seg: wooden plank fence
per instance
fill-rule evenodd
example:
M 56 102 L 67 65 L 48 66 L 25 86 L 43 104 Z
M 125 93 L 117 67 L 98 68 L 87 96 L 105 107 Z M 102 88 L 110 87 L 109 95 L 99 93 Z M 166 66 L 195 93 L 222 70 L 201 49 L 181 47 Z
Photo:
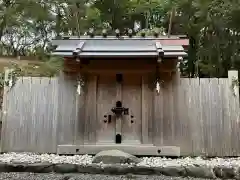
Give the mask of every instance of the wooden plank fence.
M 159 114 L 158 118 L 154 120 L 154 144 L 168 146 L 180 146 L 182 155 L 201 155 L 201 154 L 213 156 L 240 156 L 240 144 L 239 93 L 232 90 L 232 82 L 229 78 L 193 79 L 184 78 L 173 81 L 161 90 L 160 95 L 156 95 L 155 100 L 155 113 Z M 3 152 L 12 151 L 21 151 L 45 153 L 56 153 L 57 144 L 74 144 L 75 139 L 75 127 L 77 119 L 77 111 L 78 105 L 77 100 L 76 81 L 62 78 L 51 78 L 24 77 L 19 79 L 14 87 L 4 95 L 1 149 Z
M 158 105 L 156 112 L 160 115 L 157 121 L 156 119 L 154 127 L 160 128 L 156 131 L 155 138 L 155 144 L 167 146 L 181 146 L 181 155 L 190 155 L 194 156 L 198 155 L 219 156 L 240 156 L 240 139 L 239 92 L 232 89 L 232 82 L 227 78 L 223 78 L 219 79 L 215 78 L 197 79 L 199 78 L 189 79 L 185 78 L 171 83 L 161 91 L 161 95 L 154 98 Z
M 64 80 L 57 78 L 46 78 L 24 77 L 19 79 L 14 87 L 9 92 L 5 93 L 3 109 L 3 118 L 1 148 L 3 152 L 10 151 L 18 152 L 21 151 L 28 152 L 51 153 L 56 153 L 57 143 L 63 143 L 70 142 L 74 133 L 72 130 L 75 126 L 76 118 L 75 88 L 75 81 L 69 80 L 64 81 Z

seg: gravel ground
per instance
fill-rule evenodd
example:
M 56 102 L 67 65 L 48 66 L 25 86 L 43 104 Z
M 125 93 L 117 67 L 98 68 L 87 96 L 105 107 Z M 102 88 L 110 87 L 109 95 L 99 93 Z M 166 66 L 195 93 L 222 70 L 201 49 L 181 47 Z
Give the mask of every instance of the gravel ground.
M 85 155 L 65 156 L 61 156 L 53 154 L 41 154 L 41 155 L 29 153 L 5 153 L 0 155 L 0 162 L 9 163 L 13 162 L 16 163 L 33 163 L 48 162 L 54 164 L 64 163 L 75 164 L 87 165 L 92 163 L 93 156 Z
M 121 176 L 117 176 L 97 175 L 93 175 L 73 174 L 66 175 L 56 174 L 42 174 L 24 173 L 0 173 L 0 180 L 192 180 L 200 180 L 202 179 L 194 178 L 171 177 L 161 176 L 135 176 L 131 175 Z
M 81 155 L 69 156 L 62 156 L 51 154 L 43 154 L 39 155 L 30 153 L 8 153 L 6 154 L 1 154 L 0 157 L 0 162 L 9 163 L 34 163 L 47 162 L 55 164 L 63 163 L 76 164 L 84 165 L 91 164 L 92 162 L 93 156 L 85 155 L 79 156 Z M 216 166 L 235 167 L 240 167 L 240 157 L 238 158 L 217 158 L 209 159 L 205 160 L 200 157 L 194 158 L 188 158 L 190 157 L 184 158 L 172 159 L 157 157 L 150 157 L 148 158 L 146 157 L 141 159 L 141 162 L 137 165 L 142 166 L 156 167 L 175 166 L 200 165 L 206 165 L 212 167 Z

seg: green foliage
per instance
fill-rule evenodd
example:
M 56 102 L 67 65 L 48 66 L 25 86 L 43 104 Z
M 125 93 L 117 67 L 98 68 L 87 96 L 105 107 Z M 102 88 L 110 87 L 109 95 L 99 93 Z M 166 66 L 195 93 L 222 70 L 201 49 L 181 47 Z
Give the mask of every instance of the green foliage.
M 62 69 L 63 65 L 63 61 L 61 58 L 57 57 L 52 57 L 48 60 L 45 60 L 44 62 L 37 64 L 29 64 L 26 66 L 21 67 L 21 76 L 29 76 L 46 77 L 53 77 L 57 75 Z
M 22 75 L 22 71 L 20 67 L 16 64 L 15 63 L 11 63 L 11 64 L 8 68 L 7 70 L 6 68 L 7 71 L 4 71 L 0 73 L 0 89 L 1 89 L 5 86 L 7 86 L 11 88 L 14 86 L 18 78 L 18 77 Z M 6 76 L 6 72 L 8 73 L 8 76 Z
M 7 71 L 4 71 L 0 73 L 0 89 L 4 87 L 4 85 L 9 87 L 12 88 L 15 84 L 19 77 L 25 76 L 38 77 L 53 77 L 58 75 L 58 73 L 62 70 L 63 64 L 62 66 L 63 61 L 61 58 L 57 57 L 51 57 L 50 59 L 43 62 L 40 62 L 30 63 L 26 65 L 22 66 L 16 63 L 12 63 L 8 66 L 6 68 Z M 5 73 L 8 72 L 8 77 L 5 76 Z
M 159 33 L 159 35 L 166 35 L 166 32 L 164 28 L 163 27 L 161 28 L 145 29 L 141 30 L 136 34 L 140 36 L 143 32 L 144 34 L 145 32 L 146 36 L 154 36 L 154 33 Z
M 162 34 L 167 32 L 169 26 L 170 12 L 176 12 L 172 20 L 172 27 L 171 34 L 186 34 L 190 41 L 189 51 L 189 56 L 181 65 L 181 70 L 184 75 L 191 77 L 199 76 L 202 77 L 222 77 L 227 75 L 227 71 L 231 68 L 240 69 L 240 22 L 240 1 L 206 0 L 183 0 L 179 1 L 173 0 L 93 0 L 71 0 L 67 1 L 63 0 L 2 0 L 0 4 L 0 55 L 19 56 L 35 56 L 42 60 L 45 64 L 40 68 L 27 67 L 28 72 L 36 72 L 36 69 L 49 69 L 49 75 L 54 74 L 54 65 L 58 70 L 58 65 L 48 62 L 47 64 L 45 59 L 49 59 L 49 43 L 53 36 L 60 35 L 77 35 L 86 33 L 90 27 L 94 27 L 97 34 L 100 34 L 102 29 L 107 28 L 111 34 L 118 27 L 123 33 L 129 28 L 134 28 L 134 23 L 138 21 L 141 25 L 141 29 L 146 29 L 146 34 L 151 36 L 154 30 L 159 30 Z M 136 33 L 140 34 L 142 30 Z

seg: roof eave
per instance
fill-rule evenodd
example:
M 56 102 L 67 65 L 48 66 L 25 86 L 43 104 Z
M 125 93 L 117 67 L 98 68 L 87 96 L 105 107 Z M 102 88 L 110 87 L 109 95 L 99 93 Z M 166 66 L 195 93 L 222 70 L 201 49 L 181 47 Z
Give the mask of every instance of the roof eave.
M 155 53 L 151 52 L 147 53 L 131 52 L 133 53 L 121 53 L 117 52 L 113 53 L 101 53 L 98 52 L 94 53 L 80 53 L 76 56 L 80 58 L 117 58 L 128 58 L 126 57 L 132 58 L 136 57 L 136 58 L 140 57 L 145 58 L 159 58 L 157 57 L 166 58 L 174 58 L 183 57 L 187 57 L 187 53 L 183 52 L 177 52 L 163 53 L 165 52 Z M 64 51 L 66 52 L 55 52 L 51 54 L 55 56 L 72 57 L 77 57 L 72 54 L 74 53 L 72 52 L 68 52 Z
M 150 58 L 156 58 L 158 57 L 158 53 L 154 52 L 82 52 L 77 56 L 80 58 L 92 58 L 90 57 L 98 58 L 102 58 L 106 57 L 111 58 L 121 58 L 125 57 L 128 58 L 126 57 L 132 58 L 136 57 L 137 59 L 137 57 Z
M 183 57 L 187 57 L 189 55 L 187 53 L 183 52 L 171 52 L 169 53 L 164 53 L 164 57 L 171 58 Z

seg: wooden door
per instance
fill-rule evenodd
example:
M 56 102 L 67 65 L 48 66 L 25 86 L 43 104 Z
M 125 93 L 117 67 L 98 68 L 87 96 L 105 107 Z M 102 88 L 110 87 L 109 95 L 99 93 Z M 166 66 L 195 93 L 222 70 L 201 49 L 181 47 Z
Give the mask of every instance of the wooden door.
M 133 144 L 140 144 L 141 142 L 141 126 L 142 122 L 141 115 L 141 83 L 142 83 L 140 74 L 124 74 L 123 78 L 122 89 L 122 98 L 123 106 L 127 108 L 129 108 L 129 113 L 128 115 L 124 115 L 122 121 L 122 143 Z
M 85 105 L 86 109 L 85 118 L 85 143 L 95 144 L 152 144 L 152 123 L 153 91 L 150 86 L 149 75 L 120 73 L 122 78 L 122 82 L 117 82 L 116 73 L 104 73 L 93 76 L 89 76 L 87 90 Z M 116 104 L 119 100 L 124 108 L 128 108 L 128 112 L 117 118 L 117 116 L 110 110 L 117 105 Z
M 152 90 L 150 86 L 149 77 L 148 75 L 138 74 L 123 74 L 122 91 L 122 98 L 123 106 L 129 109 L 129 114 L 123 116 L 122 123 L 122 144 L 152 144 L 152 136 L 151 132 L 152 128 L 152 110 L 153 96 Z
M 114 115 L 111 111 L 111 109 L 115 106 L 117 93 L 116 82 L 115 74 L 100 74 L 102 75 L 98 75 L 97 82 L 97 120 L 96 129 L 97 133 L 96 134 L 97 136 L 96 140 L 98 144 L 111 144 L 115 143 L 115 133 L 116 123 Z

